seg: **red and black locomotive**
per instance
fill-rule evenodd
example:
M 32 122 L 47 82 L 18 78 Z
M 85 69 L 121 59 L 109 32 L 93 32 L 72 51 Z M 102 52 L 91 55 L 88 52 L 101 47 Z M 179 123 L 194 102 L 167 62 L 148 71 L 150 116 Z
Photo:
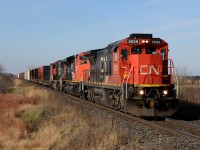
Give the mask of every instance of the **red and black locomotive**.
M 110 44 L 105 48 L 85 51 L 50 64 L 48 76 L 48 79 L 43 81 L 37 80 L 37 82 L 43 82 L 43 84 L 48 85 L 57 90 L 61 90 L 73 95 L 78 96 L 89 101 L 97 103 L 139 116 L 170 116 L 176 112 L 178 103 L 178 83 L 172 60 L 168 58 L 168 44 L 163 40 L 159 38 L 153 38 L 151 34 L 132 34 L 127 38 Z M 33 75 L 33 70 L 31 70 L 31 75 Z M 45 70 L 35 68 L 38 70 Z

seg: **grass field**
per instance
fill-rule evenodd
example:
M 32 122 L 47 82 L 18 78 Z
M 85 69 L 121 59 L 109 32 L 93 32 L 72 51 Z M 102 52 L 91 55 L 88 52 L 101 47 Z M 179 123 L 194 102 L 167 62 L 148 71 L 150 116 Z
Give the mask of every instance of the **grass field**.
M 113 128 L 111 121 L 104 119 L 100 120 L 83 111 L 75 106 L 71 104 L 70 105 L 54 96 L 50 94 L 45 90 L 38 89 L 32 86 L 24 87 L 20 80 L 16 80 L 15 87 L 11 89 L 12 94 L 8 94 L 0 95 L 0 108 L 1 112 L 0 123 L 0 149 L 21 149 L 19 150 L 28 149 L 84 149 L 115 149 L 127 137 L 128 131 L 117 128 Z
M 179 78 L 179 98 L 181 102 L 184 102 L 189 103 L 195 105 L 199 105 L 200 107 L 200 81 L 198 80 L 191 79 L 186 77 L 182 78 Z
M 194 77 L 186 76 L 181 76 L 183 77 L 179 77 L 179 106 L 177 112 L 174 117 L 177 118 L 185 120 L 191 120 L 189 121 L 195 120 L 199 120 L 200 118 L 200 81 L 198 76 L 198 78 Z
M 200 105 L 200 85 L 184 85 L 180 86 L 180 92 L 179 90 L 180 94 L 180 97 L 179 97 L 181 101 L 190 103 L 196 105 Z

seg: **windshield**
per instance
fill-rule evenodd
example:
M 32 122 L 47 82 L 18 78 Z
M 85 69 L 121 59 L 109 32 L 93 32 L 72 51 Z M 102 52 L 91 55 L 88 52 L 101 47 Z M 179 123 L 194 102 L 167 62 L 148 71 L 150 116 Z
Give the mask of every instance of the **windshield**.
M 155 54 L 156 52 L 156 48 L 154 47 L 148 47 L 144 49 L 145 51 L 144 50 L 145 54 Z M 132 47 L 131 49 L 131 53 L 134 54 L 142 54 L 142 47 Z
M 155 54 L 156 52 L 156 48 L 152 47 L 148 48 L 146 48 L 146 54 Z
M 133 54 L 141 54 L 142 52 L 142 48 L 140 47 L 132 47 L 131 52 Z

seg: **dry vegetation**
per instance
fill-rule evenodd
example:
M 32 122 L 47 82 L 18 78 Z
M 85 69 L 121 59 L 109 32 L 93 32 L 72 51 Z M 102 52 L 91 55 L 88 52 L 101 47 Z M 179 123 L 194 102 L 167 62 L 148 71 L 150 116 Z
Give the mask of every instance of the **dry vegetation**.
M 189 103 L 195 105 L 199 105 L 200 107 L 200 76 L 191 76 L 191 75 L 188 71 L 186 66 L 181 67 L 179 66 L 176 70 L 178 76 L 179 88 L 179 100 L 184 103 Z
M 200 105 L 200 84 L 196 85 L 194 84 L 190 84 L 192 85 L 180 85 L 179 88 L 179 93 L 180 93 L 179 97 L 181 101 L 189 103 L 196 105 Z
M 4 65 L 3 67 L 0 63 L 0 93 L 4 93 L 8 92 L 8 88 L 11 86 L 13 81 L 12 80 L 12 75 L 11 74 L 7 74 L 5 71 Z
M 72 104 L 68 104 L 65 102 L 56 98 L 55 96 L 50 94 L 45 90 L 38 89 L 32 86 L 27 87 L 23 87 L 19 80 L 16 80 L 16 90 L 12 90 L 12 94 L 8 94 L 0 95 L 0 108 L 1 112 L 0 123 L 0 149 L 69 149 L 115 149 L 120 146 L 124 139 L 126 139 L 128 133 L 125 129 L 115 128 L 112 127 L 112 122 L 104 119 L 100 120 L 78 108 Z
M 186 120 L 199 120 L 200 118 L 200 76 L 191 76 L 188 72 L 186 67 L 178 67 L 180 68 L 176 69 L 178 77 L 179 93 L 179 105 L 177 113 L 176 112 L 175 117 Z
M 200 79 L 196 78 L 198 77 L 184 76 L 179 76 L 179 97 L 180 101 L 196 105 L 200 105 Z

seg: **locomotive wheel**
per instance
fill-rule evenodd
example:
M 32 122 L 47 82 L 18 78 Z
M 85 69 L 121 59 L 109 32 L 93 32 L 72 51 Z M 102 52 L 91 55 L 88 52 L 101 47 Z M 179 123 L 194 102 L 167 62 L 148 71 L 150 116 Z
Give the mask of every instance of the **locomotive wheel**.
M 88 92 L 84 92 L 83 90 L 83 99 L 88 100 Z
M 90 101 L 91 101 L 91 89 L 88 89 L 87 96 L 87 100 Z
M 117 96 L 116 100 L 115 101 L 115 109 L 120 110 L 121 105 L 120 104 L 120 96 Z
M 124 112 L 124 100 L 122 99 L 122 95 L 120 95 L 119 108 L 120 111 Z
M 123 100 L 122 99 L 122 95 L 119 93 L 116 99 L 115 107 L 117 110 L 124 111 Z
M 94 102 L 95 102 L 94 99 L 94 94 L 93 89 L 88 89 L 87 97 L 89 101 Z
M 91 102 L 95 103 L 94 96 L 94 92 L 91 88 Z

